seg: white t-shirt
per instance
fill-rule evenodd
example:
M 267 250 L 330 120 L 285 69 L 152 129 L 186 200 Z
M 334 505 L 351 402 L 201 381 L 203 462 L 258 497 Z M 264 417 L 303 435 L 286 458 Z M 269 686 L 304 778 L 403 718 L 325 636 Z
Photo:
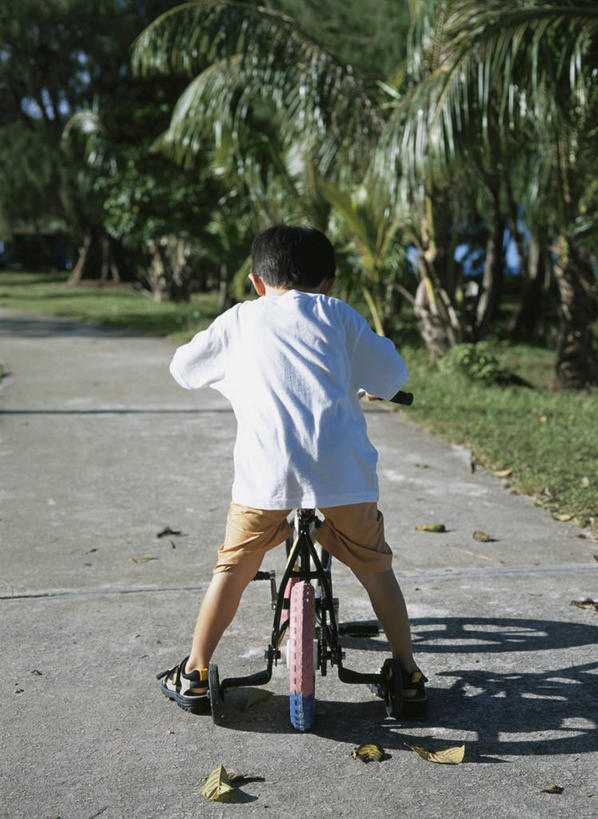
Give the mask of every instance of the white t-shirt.
M 280 295 L 268 295 L 236 305 L 217 318 L 210 327 L 176 350 L 169 369 L 177 382 L 188 390 L 211 385 L 230 401 L 237 420 L 232 498 L 235 503 L 261 509 L 319 508 L 378 500 L 377 452 L 368 439 L 365 420 L 357 392 L 361 388 L 382 398 L 392 398 L 407 379 L 407 367 L 390 340 L 376 335 L 361 315 L 343 301 L 318 294 L 292 290 Z

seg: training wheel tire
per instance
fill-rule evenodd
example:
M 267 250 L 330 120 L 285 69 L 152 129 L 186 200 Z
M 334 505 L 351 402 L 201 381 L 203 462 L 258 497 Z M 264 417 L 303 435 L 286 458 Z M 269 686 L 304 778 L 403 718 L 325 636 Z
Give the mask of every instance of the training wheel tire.
M 398 720 L 401 716 L 403 701 L 403 690 L 401 668 L 399 661 L 395 659 L 387 659 L 383 665 L 382 671 L 384 698 L 386 711 L 387 715 Z
M 208 690 L 211 710 L 213 722 L 217 725 L 222 725 L 224 721 L 223 703 L 221 690 L 220 687 L 218 667 L 216 664 L 209 664 L 208 669 Z

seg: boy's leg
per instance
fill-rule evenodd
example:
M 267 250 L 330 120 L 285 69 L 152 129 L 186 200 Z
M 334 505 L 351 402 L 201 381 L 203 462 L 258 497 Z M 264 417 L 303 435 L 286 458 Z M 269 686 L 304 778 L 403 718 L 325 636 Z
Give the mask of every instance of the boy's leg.
M 389 569 L 379 573 L 371 573 L 353 569 L 355 575 L 367 591 L 374 610 L 389 641 L 394 658 L 399 660 L 404 670 L 409 673 L 418 669 L 412 654 L 412 646 L 409 621 L 405 601 L 393 570 Z
M 263 556 L 261 552 L 254 555 L 248 555 L 242 563 L 230 567 L 227 571 L 214 574 L 201 604 L 195 628 L 191 651 L 185 671 L 190 674 L 193 670 L 206 668 L 224 632 L 232 620 L 237 610 L 243 591 L 258 571 Z
M 190 655 L 186 664 L 185 673 L 206 668 L 219 641 L 236 613 L 243 591 L 258 571 L 265 552 L 283 542 L 291 531 L 286 519 L 290 510 L 260 510 L 231 503 L 228 513 L 225 540 L 218 552 L 218 562 L 200 608 L 196 623 Z
M 328 551 L 350 567 L 368 593 L 373 608 L 389 641 L 394 658 L 399 660 L 403 671 L 409 674 L 419 670 L 413 657 L 410 627 L 405 601 L 391 565 L 392 553 L 385 540 L 383 517 L 375 503 L 363 503 L 322 509 L 325 520 L 317 536 L 318 540 Z M 407 688 L 404 693 L 408 697 L 418 694 L 416 690 Z

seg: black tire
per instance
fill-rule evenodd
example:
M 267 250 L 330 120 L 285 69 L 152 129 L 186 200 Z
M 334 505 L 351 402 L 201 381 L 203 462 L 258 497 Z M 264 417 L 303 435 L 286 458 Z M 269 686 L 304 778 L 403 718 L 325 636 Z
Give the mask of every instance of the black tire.
M 209 664 L 208 669 L 208 691 L 213 722 L 217 725 L 222 725 L 224 721 L 223 703 L 221 690 L 220 687 L 218 667 L 216 664 Z
M 399 661 L 394 659 L 387 659 L 383 664 L 382 673 L 384 698 L 386 711 L 387 715 L 395 719 L 399 719 L 401 715 L 403 703 L 403 690 L 401 668 Z

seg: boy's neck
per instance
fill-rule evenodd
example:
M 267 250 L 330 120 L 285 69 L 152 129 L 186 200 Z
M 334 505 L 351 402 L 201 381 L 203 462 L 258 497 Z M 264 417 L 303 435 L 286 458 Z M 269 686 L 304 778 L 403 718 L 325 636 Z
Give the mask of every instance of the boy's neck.
M 333 277 L 326 279 L 317 287 L 312 289 L 304 288 L 290 288 L 273 286 L 266 283 L 262 278 L 251 273 L 249 277 L 258 295 L 271 295 L 280 296 L 295 290 L 308 293 L 328 295 L 330 292 L 335 282 L 335 278 Z

